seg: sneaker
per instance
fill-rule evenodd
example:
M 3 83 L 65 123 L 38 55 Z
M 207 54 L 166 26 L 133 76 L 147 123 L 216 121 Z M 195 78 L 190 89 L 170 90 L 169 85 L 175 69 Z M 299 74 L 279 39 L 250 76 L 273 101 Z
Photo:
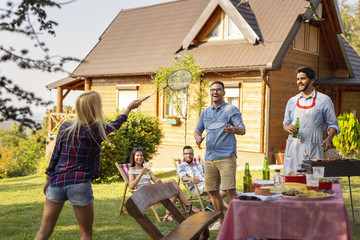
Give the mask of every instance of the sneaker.
M 212 212 L 214 212 L 214 208 L 212 204 L 213 203 L 209 203 L 206 208 L 207 209 Z
M 213 226 L 208 229 L 211 231 L 219 231 L 221 227 L 221 223 L 217 221 L 216 223 L 212 225 Z

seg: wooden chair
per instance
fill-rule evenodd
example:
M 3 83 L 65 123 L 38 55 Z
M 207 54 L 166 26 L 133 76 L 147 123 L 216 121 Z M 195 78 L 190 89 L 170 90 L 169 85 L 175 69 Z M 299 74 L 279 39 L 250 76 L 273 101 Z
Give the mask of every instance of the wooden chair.
M 127 212 L 123 209 L 127 192 L 127 191 L 129 184 L 129 179 L 128 172 L 130 167 L 130 163 L 122 164 L 118 164 L 116 161 L 115 164 L 125 182 L 125 187 L 122 198 L 119 213 L 120 215 Z M 160 218 L 155 208 L 155 206 L 150 206 L 150 207 L 153 211 L 156 218 L 159 222 L 161 222 Z M 132 190 L 130 189 L 128 190 L 132 193 L 136 192 L 136 190 Z
M 138 223 L 151 239 L 155 240 L 160 239 L 174 239 L 178 240 L 201 239 L 206 239 L 211 235 L 208 229 L 209 225 L 216 221 L 220 217 L 221 213 L 219 212 L 201 212 L 194 214 L 187 219 L 181 212 L 169 199 L 170 198 L 178 194 L 172 183 L 165 183 L 163 184 L 154 184 L 143 186 L 137 191 L 126 201 L 125 205 L 128 210 L 128 212 Z M 167 208 L 174 218 L 179 224 L 167 235 L 164 237 L 157 227 L 152 223 L 145 213 L 147 208 L 152 205 L 160 202 Z
M 183 181 L 178 177 L 178 184 L 182 183 L 186 190 L 187 196 L 188 201 L 198 201 L 200 204 L 203 211 L 205 211 L 204 202 L 204 200 L 208 198 L 208 194 L 205 192 L 200 192 L 196 184 L 194 184 L 195 190 L 196 190 L 195 195 L 189 188 L 187 184 L 191 182 Z M 174 160 L 173 162 L 176 169 L 180 164 L 185 163 L 184 159 L 182 158 L 174 158 Z M 194 157 L 193 162 L 196 163 L 201 163 L 201 160 L 200 155 L 198 158 Z

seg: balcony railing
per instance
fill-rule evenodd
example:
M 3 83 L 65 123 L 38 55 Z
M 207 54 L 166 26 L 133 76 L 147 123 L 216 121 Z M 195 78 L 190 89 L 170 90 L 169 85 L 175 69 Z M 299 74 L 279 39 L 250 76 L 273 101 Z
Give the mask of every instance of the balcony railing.
M 49 132 L 48 136 L 51 137 L 56 137 L 58 131 L 60 126 L 64 121 L 75 118 L 75 113 L 73 112 L 69 113 L 71 112 L 68 111 L 64 113 L 53 113 L 51 110 L 49 113 L 49 127 L 48 132 Z

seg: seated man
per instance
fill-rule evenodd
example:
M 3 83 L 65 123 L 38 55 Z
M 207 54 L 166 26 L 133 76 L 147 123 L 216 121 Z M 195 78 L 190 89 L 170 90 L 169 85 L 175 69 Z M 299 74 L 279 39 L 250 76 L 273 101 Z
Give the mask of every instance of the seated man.
M 188 187 L 192 192 L 194 195 L 196 192 L 194 185 L 194 182 L 199 181 L 197 184 L 198 190 L 203 193 L 204 185 L 204 165 L 201 163 L 194 163 L 193 161 L 193 157 L 194 155 L 193 150 L 191 146 L 185 146 L 183 149 L 183 156 L 186 163 L 180 164 L 177 168 L 177 173 L 181 181 L 185 182 L 189 181 L 191 183 L 188 183 Z M 211 203 L 206 207 L 211 211 L 215 211 Z M 220 190 L 220 194 L 222 198 L 226 196 L 226 192 Z M 228 209 L 228 204 L 224 201 L 224 207 Z

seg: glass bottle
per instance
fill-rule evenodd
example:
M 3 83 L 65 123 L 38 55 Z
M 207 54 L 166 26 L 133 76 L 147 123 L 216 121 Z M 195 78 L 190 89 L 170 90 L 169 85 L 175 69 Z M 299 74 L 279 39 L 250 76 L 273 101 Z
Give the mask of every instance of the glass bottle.
M 292 137 L 294 138 L 298 138 L 298 132 L 300 127 L 299 124 L 299 118 L 297 118 L 296 121 L 295 125 L 296 129 L 293 133 Z
M 270 180 L 270 170 L 268 164 L 268 160 L 266 156 L 264 159 L 264 163 L 262 171 L 263 179 L 264 180 Z
M 280 169 L 276 169 L 275 172 L 274 177 L 273 175 L 274 181 L 274 185 L 275 189 L 280 188 L 281 186 L 281 182 Z
M 252 190 L 252 178 L 250 173 L 249 164 L 250 163 L 245 163 L 245 171 L 243 179 L 243 187 L 244 192 L 251 192 Z

